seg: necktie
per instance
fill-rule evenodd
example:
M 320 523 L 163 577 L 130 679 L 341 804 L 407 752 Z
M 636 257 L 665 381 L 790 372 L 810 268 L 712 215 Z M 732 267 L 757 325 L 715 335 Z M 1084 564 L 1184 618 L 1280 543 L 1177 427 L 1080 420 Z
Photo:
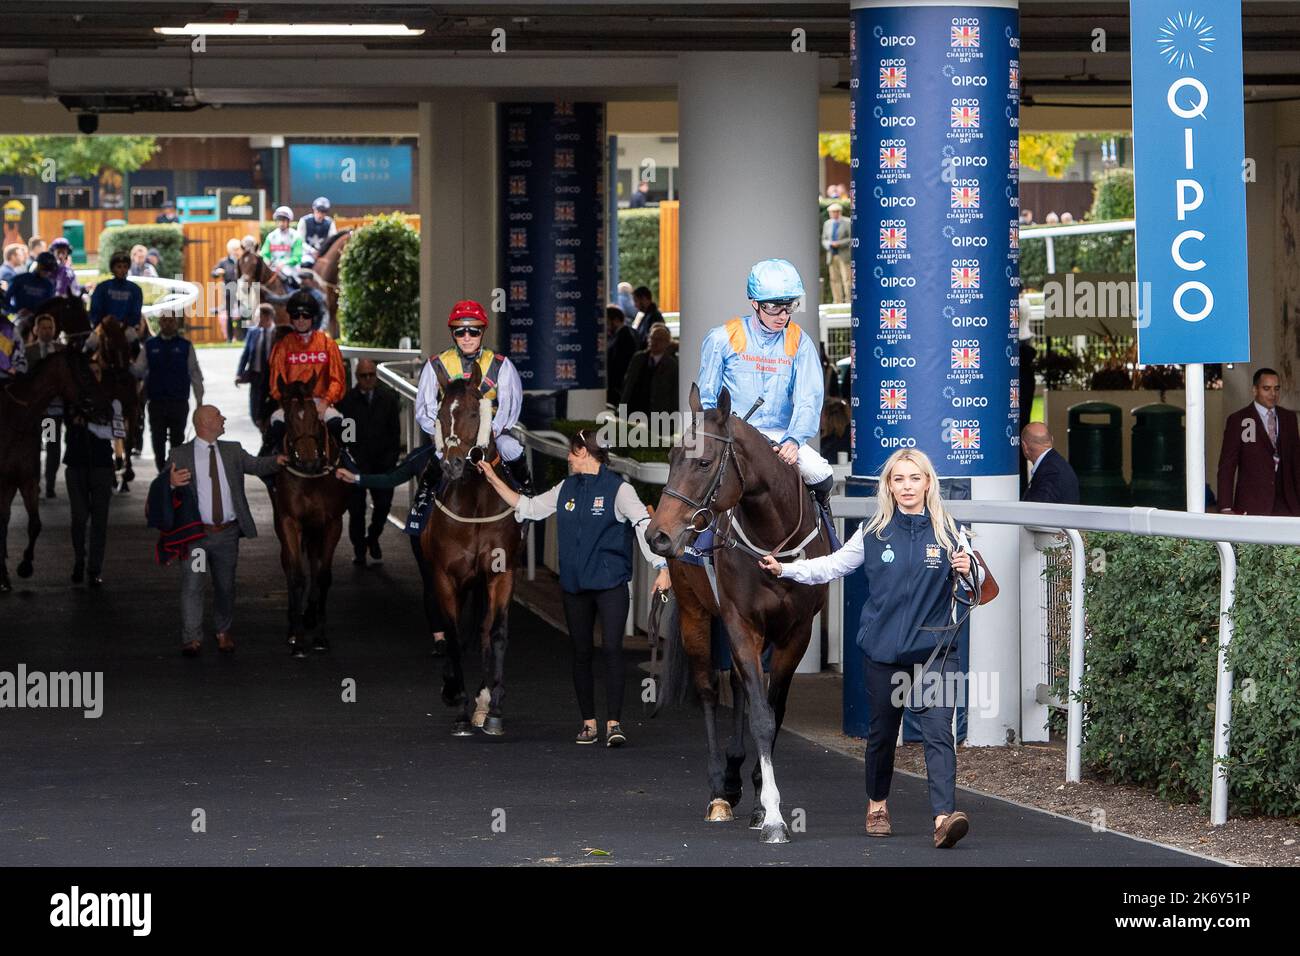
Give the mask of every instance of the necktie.
M 832 231 L 831 240 L 835 242 L 838 238 L 838 228 L 839 224 L 838 220 L 832 220 Z
M 216 444 L 210 444 L 209 449 L 209 473 L 211 484 L 212 506 L 212 525 L 220 525 L 224 523 L 220 478 L 220 470 L 217 453 Z
M 1267 424 L 1269 437 L 1275 448 L 1277 446 L 1279 435 L 1276 409 L 1269 409 L 1268 422 Z

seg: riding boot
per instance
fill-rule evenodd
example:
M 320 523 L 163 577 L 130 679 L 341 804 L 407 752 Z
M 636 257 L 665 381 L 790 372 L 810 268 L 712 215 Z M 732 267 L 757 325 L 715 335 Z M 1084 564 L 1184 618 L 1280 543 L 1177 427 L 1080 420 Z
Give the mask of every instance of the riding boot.
M 512 478 L 519 488 L 522 495 L 530 498 L 533 494 L 531 476 L 525 456 L 521 455 L 517 459 L 507 461 L 503 460 Z
M 832 475 L 815 484 L 808 486 L 812 493 L 818 506 L 822 513 L 826 526 L 829 531 L 833 548 L 838 550 L 839 542 L 836 533 L 830 506 L 830 497 L 834 482 L 834 476 Z

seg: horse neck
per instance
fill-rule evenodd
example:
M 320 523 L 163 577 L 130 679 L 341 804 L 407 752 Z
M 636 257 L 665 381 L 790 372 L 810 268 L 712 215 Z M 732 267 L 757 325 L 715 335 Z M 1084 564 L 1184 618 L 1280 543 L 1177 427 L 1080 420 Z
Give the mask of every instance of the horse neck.
M 59 352 L 40 363 L 32 374 L 14 380 L 5 390 L 5 394 L 11 401 L 7 402 L 6 414 L 10 414 L 9 408 L 13 409 L 12 413 L 18 422 L 24 427 L 43 418 L 50 402 L 61 393 L 61 385 L 53 364 L 58 358 Z
M 773 451 L 767 438 L 747 423 L 736 420 L 731 423 L 737 460 L 745 479 L 745 487 L 737 507 L 746 528 L 765 536 L 762 541 L 769 544 L 797 530 L 792 527 L 793 515 L 787 515 L 788 503 L 801 500 L 796 496 L 806 494 L 797 467 L 784 464 Z M 807 524 L 810 508 L 804 507 L 800 528 Z

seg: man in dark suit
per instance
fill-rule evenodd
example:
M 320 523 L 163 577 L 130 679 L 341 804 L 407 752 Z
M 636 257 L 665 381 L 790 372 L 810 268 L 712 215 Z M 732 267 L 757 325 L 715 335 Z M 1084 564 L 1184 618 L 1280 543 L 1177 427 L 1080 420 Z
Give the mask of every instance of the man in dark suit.
M 651 290 L 645 285 L 636 288 L 633 292 L 633 300 L 638 310 L 638 317 L 634 323 L 633 328 L 641 348 L 647 347 L 649 330 L 654 324 L 665 322 L 662 313 L 655 302 Z
M 622 388 L 629 364 L 639 348 L 639 343 L 636 335 L 627 324 L 625 314 L 621 308 L 611 304 L 606 307 L 607 329 L 607 402 L 612 405 L 619 405 Z
M 675 411 L 678 406 L 678 361 L 670 352 L 672 341 L 671 334 L 666 325 L 658 324 L 650 330 L 648 348 L 638 352 L 632 357 L 622 389 L 622 401 L 628 413 L 641 412 L 648 414 Z
M 350 424 L 352 431 L 351 453 L 360 474 L 384 474 L 395 468 L 401 448 L 400 401 L 394 392 L 386 387 L 379 387 L 376 362 L 362 358 L 356 365 L 356 384 L 337 405 L 344 418 L 344 433 L 346 437 Z M 354 565 L 366 565 L 366 550 L 376 563 L 383 562 L 379 539 L 386 525 L 394 493 L 392 488 L 369 488 L 373 509 L 368 531 L 366 527 L 366 488 L 357 485 L 349 502 L 349 536 L 354 549 Z
M 1023 501 L 1064 504 L 1080 504 L 1080 493 L 1077 475 L 1066 459 L 1054 450 L 1054 439 L 1043 422 L 1031 422 L 1021 432 L 1021 450 L 1029 465 L 1029 482 L 1027 490 L 1022 496 Z
M 268 374 L 275 314 L 274 307 L 263 303 L 259 308 L 259 325 L 248 331 L 237 369 L 235 385 L 246 384 L 250 385 L 249 404 L 250 418 L 263 431 L 267 415 L 263 412 L 268 392 Z
M 1260 368 L 1253 377 L 1254 402 L 1232 414 L 1226 419 L 1218 475 L 1217 503 L 1223 513 L 1300 516 L 1300 435 L 1295 412 L 1279 406 L 1280 376 L 1271 368 Z
M 193 658 L 201 649 L 205 583 L 210 579 L 214 587 L 214 619 L 218 649 L 229 654 L 236 648 L 231 634 L 235 597 L 235 586 L 239 538 L 257 536 L 255 523 L 244 492 L 244 474 L 270 476 L 284 463 L 284 456 L 253 457 L 236 442 L 217 441 L 224 432 L 226 419 L 214 405 L 200 405 L 192 415 L 196 438 L 173 448 L 167 465 L 171 469 L 170 482 L 174 488 L 194 483 L 204 535 L 198 546 L 203 549 L 202 563 L 192 557 L 181 561 L 182 653 Z

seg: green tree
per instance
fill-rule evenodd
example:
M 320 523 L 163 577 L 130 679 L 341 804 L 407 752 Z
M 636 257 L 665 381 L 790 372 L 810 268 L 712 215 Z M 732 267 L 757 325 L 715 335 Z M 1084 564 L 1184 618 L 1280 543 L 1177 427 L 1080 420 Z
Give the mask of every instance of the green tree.
M 101 169 L 108 168 L 124 173 L 131 173 L 144 165 L 161 149 L 154 137 L 140 136 L 14 136 L 0 137 L 0 174 L 42 176 L 46 169 L 52 169 L 55 177 L 60 180 L 72 177 L 90 178 L 98 175 Z
M 419 339 L 419 271 L 420 237 L 400 213 L 380 216 L 353 233 L 340 262 L 340 293 L 339 320 L 343 336 L 350 344 L 395 348 L 402 336 Z
M 849 133 L 833 133 L 829 134 L 819 134 L 819 156 L 829 156 L 834 160 L 841 163 L 849 164 L 851 159 L 851 142 Z

